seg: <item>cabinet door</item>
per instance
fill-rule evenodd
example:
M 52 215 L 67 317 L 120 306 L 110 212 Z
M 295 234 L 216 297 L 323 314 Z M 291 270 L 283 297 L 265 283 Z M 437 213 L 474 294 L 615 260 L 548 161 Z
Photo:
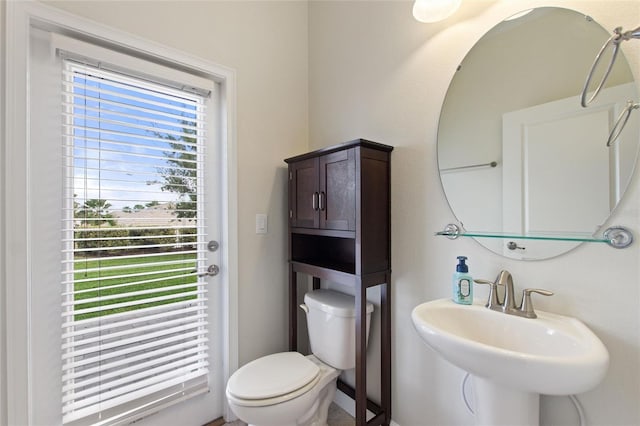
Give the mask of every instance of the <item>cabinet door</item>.
M 356 187 L 355 164 L 355 148 L 345 150 L 333 153 L 320 157 L 320 185 L 319 194 L 320 228 L 336 230 L 355 231 L 355 191 Z
M 319 228 L 319 217 L 318 213 L 319 205 L 319 191 L 318 178 L 319 174 L 318 167 L 319 161 L 317 157 L 290 164 L 289 169 L 290 184 L 289 193 L 289 197 L 290 219 L 292 227 L 315 228 Z

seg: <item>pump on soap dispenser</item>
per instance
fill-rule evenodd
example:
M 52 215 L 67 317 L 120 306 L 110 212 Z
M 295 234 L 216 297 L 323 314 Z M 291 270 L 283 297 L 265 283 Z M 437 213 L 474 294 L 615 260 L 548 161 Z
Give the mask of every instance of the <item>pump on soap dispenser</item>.
M 452 299 L 455 303 L 467 305 L 471 305 L 473 301 L 473 280 L 468 271 L 468 265 L 466 264 L 467 256 L 457 256 L 458 262 L 456 267 L 456 271 L 453 275 L 452 286 Z

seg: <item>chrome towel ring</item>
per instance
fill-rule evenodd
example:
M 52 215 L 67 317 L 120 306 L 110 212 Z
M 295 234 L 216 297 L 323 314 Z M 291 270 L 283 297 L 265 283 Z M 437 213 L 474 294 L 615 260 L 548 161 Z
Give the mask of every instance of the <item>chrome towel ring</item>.
M 617 57 L 618 52 L 620 48 L 620 43 L 626 40 L 635 39 L 640 39 L 640 27 L 629 31 L 623 32 L 622 27 L 618 27 L 613 30 L 613 34 L 604 44 L 596 56 L 586 80 L 586 81 L 581 94 L 581 103 L 582 107 L 587 107 L 597 96 L 603 87 L 611 71 Z M 604 54 L 610 46 L 613 50 L 610 61 L 602 78 L 591 97 L 587 99 L 587 95 L 589 87 L 595 71 Z
M 636 103 L 630 100 L 628 100 L 626 107 L 622 111 L 618 117 L 610 133 L 609 137 L 607 141 L 607 147 L 610 147 L 617 139 L 626 125 L 633 110 L 640 108 L 640 103 Z

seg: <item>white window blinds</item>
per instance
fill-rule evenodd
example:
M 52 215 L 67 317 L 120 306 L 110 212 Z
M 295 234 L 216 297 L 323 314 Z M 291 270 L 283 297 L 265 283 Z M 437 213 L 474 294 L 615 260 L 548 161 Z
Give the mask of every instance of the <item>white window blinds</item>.
M 62 312 L 63 318 L 62 341 L 62 411 L 64 424 L 114 424 L 132 421 L 161 407 L 207 390 L 208 364 L 206 298 L 205 281 L 195 272 L 204 269 L 206 251 L 203 189 L 205 120 L 203 96 L 65 58 L 63 62 L 64 182 Z

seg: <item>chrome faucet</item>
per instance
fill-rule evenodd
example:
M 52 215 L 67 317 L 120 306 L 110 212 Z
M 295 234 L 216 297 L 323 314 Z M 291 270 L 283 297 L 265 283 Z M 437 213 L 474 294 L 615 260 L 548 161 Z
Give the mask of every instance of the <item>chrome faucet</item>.
M 537 293 L 550 297 L 554 293 L 543 289 L 538 289 L 528 288 L 523 290 L 522 297 L 520 304 L 516 306 L 513 279 L 512 275 L 507 270 L 502 270 L 494 281 L 490 281 L 481 279 L 475 279 L 474 282 L 481 284 L 485 284 L 490 286 L 489 298 L 485 306 L 490 309 L 502 312 L 508 314 L 520 316 L 528 318 L 536 318 L 537 316 L 533 308 L 531 297 L 531 293 Z M 503 301 L 501 301 L 498 292 L 498 286 L 504 286 L 505 289 Z
M 507 313 L 511 313 L 517 309 L 515 301 L 514 288 L 512 275 L 506 270 L 502 270 L 496 279 L 496 284 L 501 285 L 505 287 L 504 300 L 502 304 L 502 308 L 503 312 Z

